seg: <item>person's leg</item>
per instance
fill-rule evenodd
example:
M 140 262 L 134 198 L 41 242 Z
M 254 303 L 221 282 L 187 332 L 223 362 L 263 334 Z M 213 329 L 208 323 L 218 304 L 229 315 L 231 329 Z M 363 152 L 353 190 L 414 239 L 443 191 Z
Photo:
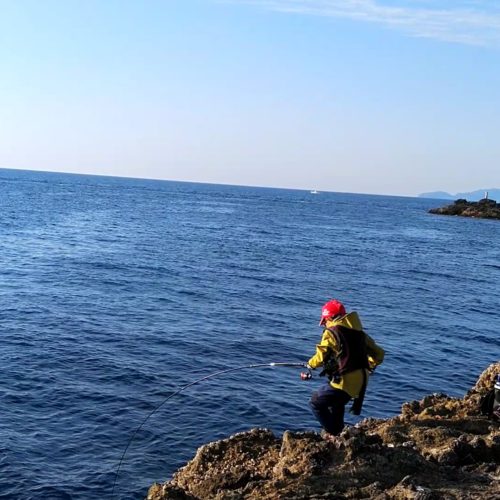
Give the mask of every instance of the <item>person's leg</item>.
M 340 433 L 344 426 L 344 418 L 345 406 L 351 397 L 345 392 L 341 390 L 332 388 L 330 384 L 326 384 L 313 394 L 310 401 L 310 405 L 314 414 L 318 421 L 327 432 L 331 434 L 336 435 Z
M 310 405 L 314 415 L 322 427 L 328 432 L 330 425 L 332 417 L 330 409 L 331 394 L 333 390 L 329 384 L 325 384 L 312 394 L 310 401 Z
M 346 392 L 341 390 L 333 389 L 334 394 L 332 395 L 330 408 L 332 417 L 331 418 L 331 430 L 327 431 L 334 435 L 340 434 L 344 427 L 344 422 L 345 406 L 351 398 Z

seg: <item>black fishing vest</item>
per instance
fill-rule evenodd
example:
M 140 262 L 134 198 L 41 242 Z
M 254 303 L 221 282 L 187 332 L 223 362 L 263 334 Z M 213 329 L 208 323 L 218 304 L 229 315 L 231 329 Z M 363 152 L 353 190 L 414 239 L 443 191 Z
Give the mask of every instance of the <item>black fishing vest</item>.
M 349 372 L 369 367 L 366 346 L 365 332 L 338 325 L 331 328 L 326 329 L 333 335 L 340 347 L 340 352 L 336 359 L 336 370 L 338 375 L 343 375 Z

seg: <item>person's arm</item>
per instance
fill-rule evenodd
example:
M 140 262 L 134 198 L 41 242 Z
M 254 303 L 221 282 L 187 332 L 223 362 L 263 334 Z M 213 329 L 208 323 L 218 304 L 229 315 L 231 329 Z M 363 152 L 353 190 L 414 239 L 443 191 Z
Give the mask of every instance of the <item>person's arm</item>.
M 337 343 L 335 339 L 327 329 L 323 333 L 322 338 L 320 344 L 316 344 L 316 352 L 314 356 L 309 359 L 308 363 L 309 367 L 314 369 L 323 366 L 328 351 L 333 350 L 335 353 L 338 349 Z
M 373 369 L 384 361 L 385 351 L 381 347 L 377 345 L 373 339 L 367 334 L 365 333 L 367 353 L 368 357 L 369 364 L 369 368 Z

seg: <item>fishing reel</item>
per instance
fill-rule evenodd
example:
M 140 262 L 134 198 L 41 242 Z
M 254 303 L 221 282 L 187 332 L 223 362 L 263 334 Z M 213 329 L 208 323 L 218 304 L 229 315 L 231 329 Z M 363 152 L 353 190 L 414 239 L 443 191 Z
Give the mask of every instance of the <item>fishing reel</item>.
M 306 381 L 311 379 L 312 377 L 312 373 L 309 367 L 307 372 L 301 372 L 300 375 L 301 380 Z

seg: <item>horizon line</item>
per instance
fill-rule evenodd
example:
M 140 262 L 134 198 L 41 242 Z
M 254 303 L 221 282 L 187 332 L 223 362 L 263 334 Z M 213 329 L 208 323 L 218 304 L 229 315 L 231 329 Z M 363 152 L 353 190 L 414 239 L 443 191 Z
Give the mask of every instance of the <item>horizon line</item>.
M 274 186 L 255 184 L 236 184 L 228 182 L 199 181 L 191 180 L 168 179 L 153 177 L 143 177 L 120 175 L 101 174 L 64 171 L 47 170 L 30 168 L 8 167 L 0 166 L 0 170 L 31 172 L 54 174 L 70 175 L 92 177 L 112 178 L 130 180 L 139 180 L 163 182 L 173 182 L 189 184 L 201 184 L 218 186 L 266 189 L 272 189 L 309 192 L 316 190 L 319 194 L 323 193 L 336 194 L 343 194 L 367 196 L 397 197 L 402 198 L 419 198 L 420 194 L 414 195 L 392 194 L 365 192 L 335 191 L 324 189 L 318 189 L 313 187 L 309 188 L 298 188 L 278 186 Z

